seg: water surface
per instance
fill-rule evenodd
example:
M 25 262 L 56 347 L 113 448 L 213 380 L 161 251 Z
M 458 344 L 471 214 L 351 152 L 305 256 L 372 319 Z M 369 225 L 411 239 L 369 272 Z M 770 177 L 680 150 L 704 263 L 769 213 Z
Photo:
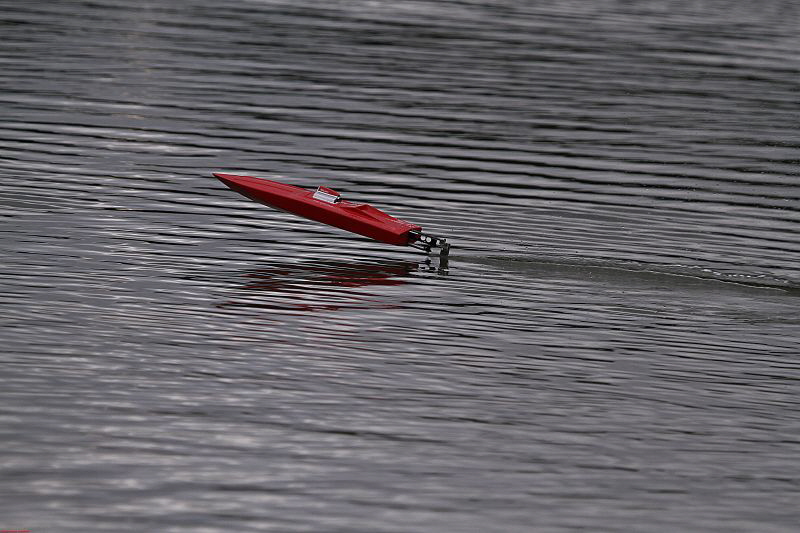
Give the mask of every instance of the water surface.
M 2 360 L 0 528 L 39 531 L 509 532 L 638 531 L 794 532 L 800 519 L 798 340 L 800 333 L 800 184 L 799 161 L 800 15 L 795 2 L 614 1 L 338 1 L 14 2 L 1 0 L 0 106 L 0 211 Z M 422 256 L 264 208 L 231 192 L 209 175 L 212 170 L 257 175 L 309 187 L 324 184 L 447 237 L 454 244 L 449 273 L 420 270 Z

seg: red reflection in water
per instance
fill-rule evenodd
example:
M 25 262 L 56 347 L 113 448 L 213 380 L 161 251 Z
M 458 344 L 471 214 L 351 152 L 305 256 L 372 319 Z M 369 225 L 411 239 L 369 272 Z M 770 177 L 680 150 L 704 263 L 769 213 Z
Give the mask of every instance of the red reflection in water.
M 346 309 L 391 309 L 400 307 L 397 303 L 380 295 L 360 290 L 348 290 L 373 286 L 396 286 L 405 284 L 410 273 L 418 270 L 418 264 L 413 262 L 352 263 L 342 262 L 316 262 L 294 265 L 282 264 L 278 266 L 257 269 L 241 275 L 246 281 L 235 290 L 242 291 L 238 297 L 217 305 L 218 308 L 253 308 L 266 310 L 312 312 Z

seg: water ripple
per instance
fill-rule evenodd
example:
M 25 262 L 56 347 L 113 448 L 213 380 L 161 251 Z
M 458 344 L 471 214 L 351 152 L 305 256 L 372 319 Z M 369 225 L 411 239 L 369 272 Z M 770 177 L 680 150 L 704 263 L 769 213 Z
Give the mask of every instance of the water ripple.
M 67 531 L 525 531 L 792 531 L 796 529 L 797 364 L 800 229 L 798 8 L 794 2 L 618 1 L 371 1 L 198 0 L 156 4 L 109 0 L 78 4 L 0 1 L 3 12 L 0 231 L 3 362 L 2 420 L 3 527 Z M 449 238 L 453 245 L 449 272 L 430 270 L 420 256 L 249 203 L 210 177 L 211 170 L 258 175 L 310 188 L 322 183 Z

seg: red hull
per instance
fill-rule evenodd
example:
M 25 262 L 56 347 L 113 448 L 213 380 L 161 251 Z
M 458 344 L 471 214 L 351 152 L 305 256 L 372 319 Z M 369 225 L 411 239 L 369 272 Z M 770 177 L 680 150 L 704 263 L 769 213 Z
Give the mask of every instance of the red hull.
M 333 202 L 315 198 L 314 192 L 295 186 L 260 178 L 220 173 L 212 173 L 231 189 L 259 203 L 349 231 L 389 244 L 398 245 L 409 245 L 416 239 L 408 233 L 421 230 L 420 226 L 393 217 L 367 204 L 340 200 Z

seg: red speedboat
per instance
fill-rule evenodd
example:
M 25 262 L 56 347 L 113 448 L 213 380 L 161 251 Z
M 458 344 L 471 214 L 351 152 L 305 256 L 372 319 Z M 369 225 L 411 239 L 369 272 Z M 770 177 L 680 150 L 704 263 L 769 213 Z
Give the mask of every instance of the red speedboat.
M 313 192 L 304 188 L 260 178 L 222 173 L 212 173 L 231 189 L 259 203 L 349 231 L 389 244 L 404 246 L 408 245 L 429 252 L 434 248 L 441 248 L 440 255 L 446 255 L 449 246 L 443 238 L 423 234 L 421 226 L 395 218 L 368 204 L 343 200 L 338 192 L 322 186 Z

